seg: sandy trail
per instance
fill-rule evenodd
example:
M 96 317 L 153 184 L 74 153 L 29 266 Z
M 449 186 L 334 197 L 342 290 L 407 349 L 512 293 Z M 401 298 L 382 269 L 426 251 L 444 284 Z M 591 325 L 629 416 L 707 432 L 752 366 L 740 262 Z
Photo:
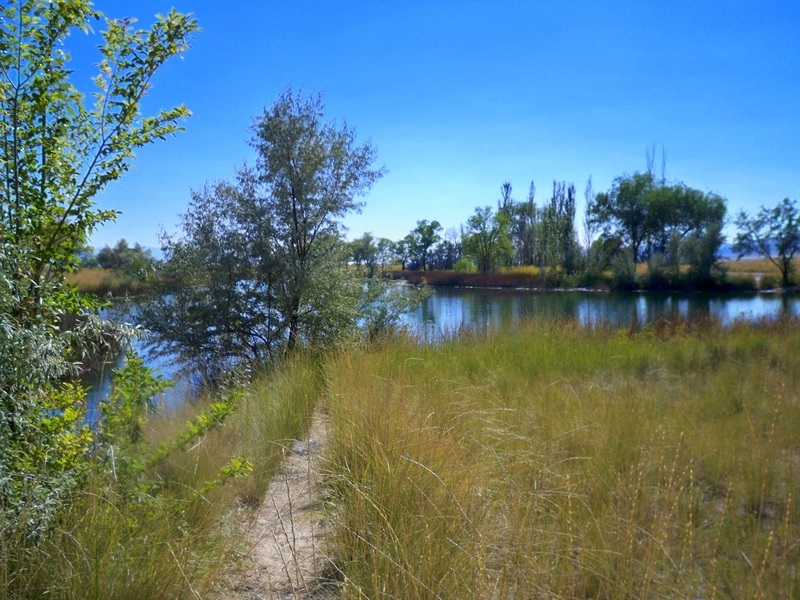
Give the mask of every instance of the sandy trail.
M 243 575 L 223 598 L 231 600 L 283 599 L 321 599 L 335 597 L 335 584 L 327 578 L 334 570 L 325 553 L 324 540 L 329 527 L 322 509 L 320 493 L 320 461 L 327 442 L 327 418 L 318 411 L 314 416 L 306 438 L 295 442 L 288 448 L 282 467 L 271 482 L 251 529 L 250 540 L 251 551 Z

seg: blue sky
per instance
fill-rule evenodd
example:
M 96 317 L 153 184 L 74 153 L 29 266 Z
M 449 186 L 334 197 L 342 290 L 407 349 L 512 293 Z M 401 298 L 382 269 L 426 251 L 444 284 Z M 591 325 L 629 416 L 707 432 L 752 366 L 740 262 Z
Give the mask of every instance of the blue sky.
M 657 147 L 657 169 L 664 148 L 667 177 L 728 198 L 729 213 L 774 204 L 785 197 L 800 199 L 800 4 L 793 1 L 731 2 L 539 2 L 405 1 L 294 2 L 185 0 L 95 1 L 96 7 L 112 16 L 136 16 L 143 26 L 171 7 L 195 14 L 201 26 L 190 51 L 158 73 L 145 106 L 149 111 L 183 102 L 194 112 L 179 137 L 139 150 L 135 168 L 98 197 L 99 206 L 123 211 L 116 224 L 103 226 L 91 240 L 97 248 L 122 238 L 157 247 L 159 229 L 175 233 L 179 214 L 185 210 L 192 190 L 218 179 L 231 179 L 236 168 L 255 159 L 247 142 L 252 118 L 271 105 L 285 86 L 323 95 L 329 119 L 355 126 L 360 140 L 373 142 L 387 174 L 367 193 L 363 213 L 346 218 L 351 238 L 370 230 L 375 235 L 399 240 L 421 219 L 437 219 L 445 229 L 463 224 L 476 206 L 495 205 L 504 181 L 512 182 L 515 199 L 523 200 L 533 179 L 540 204 L 548 197 L 554 179 L 575 182 L 580 197 L 590 175 L 596 191 L 607 190 L 616 176 L 644 169 L 647 149 Z M 84 47 L 95 41 L 75 38 L 84 49 L 74 53 L 77 62 L 91 59 Z M 76 80 L 88 92 L 89 81 Z

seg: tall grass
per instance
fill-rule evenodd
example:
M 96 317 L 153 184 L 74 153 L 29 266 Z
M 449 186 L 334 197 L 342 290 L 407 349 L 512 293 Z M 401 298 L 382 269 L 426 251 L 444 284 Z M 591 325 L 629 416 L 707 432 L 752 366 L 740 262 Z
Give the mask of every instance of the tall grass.
M 688 325 L 665 323 L 639 331 L 585 330 L 566 322 L 530 323 L 518 329 L 423 347 L 408 340 L 334 358 L 328 366 L 328 403 L 333 425 L 328 478 L 331 506 L 337 525 L 333 543 L 347 598 L 459 598 L 564 597 L 572 598 L 723 597 L 798 597 L 800 478 L 800 326 L 795 320 L 723 330 L 712 322 Z
M 90 294 L 101 297 L 106 296 L 134 296 L 147 290 L 148 282 L 138 279 L 134 279 L 114 270 L 98 268 L 88 268 L 66 275 L 66 284 L 75 285 L 81 293 Z
M 44 598 L 105 599 L 190 598 L 209 597 L 224 591 L 248 549 L 245 542 L 251 508 L 260 501 L 271 476 L 283 455 L 283 449 L 304 432 L 319 394 L 319 372 L 313 360 L 301 357 L 270 372 L 257 375 L 242 398 L 239 407 L 222 428 L 210 432 L 185 451 L 176 452 L 150 472 L 150 486 L 133 494 L 121 492 L 125 482 L 113 482 L 99 470 L 90 479 L 82 492 L 71 499 L 54 529 L 41 539 L 0 535 L 0 598 Z M 153 448 L 176 437 L 189 420 L 203 409 L 206 401 L 200 398 L 176 413 L 151 419 L 146 434 Z M 250 477 L 233 479 L 222 485 L 208 486 L 208 482 L 216 480 L 231 456 L 248 458 L 254 467 Z
M 554 268 L 548 270 L 530 266 L 505 267 L 498 271 L 488 273 L 464 272 L 449 270 L 419 271 L 407 271 L 393 270 L 392 275 L 396 278 L 401 278 L 415 285 L 425 282 L 434 287 L 475 287 L 498 288 L 557 288 L 592 287 L 607 288 L 611 279 L 610 275 L 595 275 L 584 273 L 568 275 L 562 270 Z

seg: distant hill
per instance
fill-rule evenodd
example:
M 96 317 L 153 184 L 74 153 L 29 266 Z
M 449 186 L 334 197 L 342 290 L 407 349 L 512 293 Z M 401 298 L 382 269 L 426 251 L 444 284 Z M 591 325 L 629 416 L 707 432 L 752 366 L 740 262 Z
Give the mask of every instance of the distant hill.
M 720 249 L 720 255 L 723 260 L 738 260 L 738 253 L 734 252 L 732 248 L 733 244 L 729 243 L 723 243 Z M 742 260 L 758 259 L 762 258 L 760 255 L 753 253 L 749 254 L 742 255 Z

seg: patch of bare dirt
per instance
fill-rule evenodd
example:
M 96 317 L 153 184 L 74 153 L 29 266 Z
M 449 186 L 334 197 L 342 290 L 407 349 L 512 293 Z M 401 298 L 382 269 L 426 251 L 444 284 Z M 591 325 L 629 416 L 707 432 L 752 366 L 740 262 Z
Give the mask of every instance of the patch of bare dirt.
M 286 599 L 318 600 L 335 597 L 335 585 L 327 575 L 335 571 L 325 552 L 324 540 L 329 529 L 322 507 L 320 489 L 320 461 L 327 442 L 327 419 L 322 413 L 316 412 L 305 440 L 297 440 L 287 449 L 281 470 L 273 479 L 258 512 L 250 534 L 250 555 L 244 567 L 244 572 L 234 584 L 233 589 L 222 596 L 225 600 Z

